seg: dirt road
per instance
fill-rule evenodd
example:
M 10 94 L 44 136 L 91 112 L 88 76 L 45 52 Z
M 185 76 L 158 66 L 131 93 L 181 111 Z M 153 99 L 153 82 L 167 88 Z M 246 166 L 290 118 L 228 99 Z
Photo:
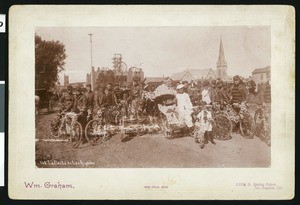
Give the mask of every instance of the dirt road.
M 266 167 L 270 166 L 271 160 L 271 149 L 262 141 L 256 137 L 253 139 L 246 139 L 237 134 L 232 134 L 232 139 L 225 141 L 220 141 L 216 140 L 216 146 L 210 143 L 206 145 L 204 149 L 200 149 L 199 145 L 195 143 L 193 138 L 189 137 L 176 138 L 171 140 L 165 139 L 162 134 L 149 134 L 133 138 L 125 142 L 121 142 L 120 134 L 114 135 L 113 137 L 99 145 L 92 146 L 87 143 L 77 150 L 73 150 L 69 141 L 42 141 L 52 139 L 48 128 L 49 120 L 55 116 L 55 114 L 45 114 L 37 116 L 36 145 L 36 167 L 42 167 L 55 168 L 59 167 L 96 168 L 188 168 L 201 168 L 210 167 L 215 168 L 220 167 Z

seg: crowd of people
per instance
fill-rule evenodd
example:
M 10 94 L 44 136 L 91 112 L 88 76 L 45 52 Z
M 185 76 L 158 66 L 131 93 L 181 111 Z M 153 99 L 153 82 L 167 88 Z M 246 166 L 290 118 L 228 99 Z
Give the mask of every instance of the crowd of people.
M 202 128 L 197 130 L 200 137 L 195 137 L 195 141 L 201 144 L 201 149 L 208 140 L 215 145 L 215 143 L 211 135 L 212 127 L 210 123 L 212 116 L 208 109 L 204 109 L 216 103 L 223 109 L 228 104 L 247 102 L 256 95 L 260 104 L 270 103 L 271 99 L 271 89 L 269 81 L 261 85 L 257 85 L 253 80 L 247 81 L 243 81 L 240 76 L 234 76 L 232 83 L 225 82 L 220 79 L 209 81 L 206 80 L 202 81 L 188 83 L 187 81 L 173 81 L 169 78 L 165 79 L 161 85 L 154 87 L 134 79 L 131 88 L 122 89 L 119 84 L 115 85 L 109 83 L 104 86 L 98 86 L 93 92 L 90 85 L 73 87 L 69 85 L 66 92 L 59 99 L 61 112 L 73 112 L 78 113 L 78 121 L 84 126 L 88 121 L 92 119 L 96 112 L 100 109 L 107 109 L 120 104 L 127 104 L 127 114 L 131 114 L 137 117 L 140 113 L 145 112 L 152 116 L 156 106 L 158 110 L 166 116 L 170 120 L 174 119 L 173 114 L 170 110 L 176 110 L 178 122 L 186 125 L 188 133 L 192 133 L 195 128 L 192 117 L 193 107 L 199 105 L 205 108 L 196 116 L 199 119 L 198 126 Z M 158 103 L 154 101 L 160 96 L 169 96 L 175 96 Z

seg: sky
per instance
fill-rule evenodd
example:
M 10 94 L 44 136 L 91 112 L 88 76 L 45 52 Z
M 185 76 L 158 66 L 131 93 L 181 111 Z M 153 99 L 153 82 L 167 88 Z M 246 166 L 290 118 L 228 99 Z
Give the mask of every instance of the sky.
M 142 68 L 146 77 L 171 76 L 173 73 L 182 71 L 186 69 L 204 69 L 209 68 L 216 69 L 216 64 L 219 52 L 220 38 L 222 38 L 225 56 L 229 75 L 240 75 L 246 77 L 250 76 L 253 70 L 271 65 L 271 38 L 270 27 L 265 26 L 254 27 L 236 26 L 234 27 L 42 27 L 36 28 L 36 34 L 40 36 L 43 40 L 56 40 L 61 42 L 65 45 L 67 57 L 65 61 L 65 70 L 60 73 L 60 82 L 63 83 L 63 74 L 69 75 L 70 82 L 85 82 L 87 73 L 91 72 L 91 46 L 92 46 L 92 64 L 95 68 L 102 67 L 112 67 L 112 59 L 115 53 L 122 54 L 123 60 L 129 67 L 133 66 Z M 92 33 L 92 44 L 90 42 L 90 33 Z

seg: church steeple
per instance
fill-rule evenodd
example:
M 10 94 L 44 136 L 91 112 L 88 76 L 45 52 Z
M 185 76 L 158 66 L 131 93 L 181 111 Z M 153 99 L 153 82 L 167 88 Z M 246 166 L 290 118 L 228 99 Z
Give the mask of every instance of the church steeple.
M 217 63 L 217 68 L 218 78 L 225 79 L 227 76 L 227 63 L 225 59 L 224 50 L 222 41 L 222 37 L 220 38 L 219 55 Z
M 222 38 L 221 36 L 219 50 L 219 54 L 218 63 L 220 64 L 224 64 L 222 65 L 227 64 L 225 58 L 223 46 L 222 42 Z

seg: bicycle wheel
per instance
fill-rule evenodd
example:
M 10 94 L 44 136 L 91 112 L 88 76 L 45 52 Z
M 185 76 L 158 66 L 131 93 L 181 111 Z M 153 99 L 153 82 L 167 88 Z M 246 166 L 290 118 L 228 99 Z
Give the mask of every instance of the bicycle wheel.
M 107 138 L 108 132 L 104 129 L 106 128 L 102 125 L 101 121 L 97 120 L 92 120 L 90 121 L 89 121 L 85 128 L 85 136 L 87 140 L 90 144 L 94 146 L 98 144 L 103 142 L 104 139 Z
M 60 123 L 61 125 L 60 119 L 52 119 L 49 124 L 49 128 L 51 136 L 55 137 L 56 138 L 60 137 L 61 133 L 60 128 Z
M 219 140 L 227 140 L 231 139 L 232 128 L 233 126 L 231 120 L 227 116 L 223 114 L 219 114 L 213 118 L 213 127 L 214 137 Z
M 243 118 L 240 119 L 240 132 L 243 137 L 247 139 L 253 139 L 253 135 L 255 130 L 254 120 L 252 116 L 249 113 L 245 113 L 243 117 Z
M 76 149 L 80 146 L 82 138 L 82 127 L 80 123 L 76 121 L 77 122 L 74 122 L 71 129 L 72 129 L 71 131 L 70 138 L 71 144 L 74 149 Z

